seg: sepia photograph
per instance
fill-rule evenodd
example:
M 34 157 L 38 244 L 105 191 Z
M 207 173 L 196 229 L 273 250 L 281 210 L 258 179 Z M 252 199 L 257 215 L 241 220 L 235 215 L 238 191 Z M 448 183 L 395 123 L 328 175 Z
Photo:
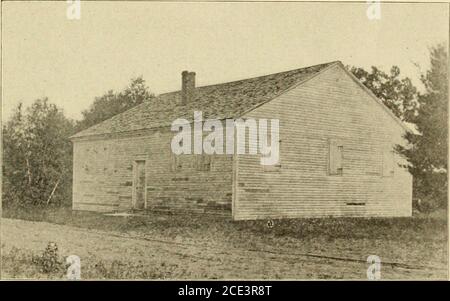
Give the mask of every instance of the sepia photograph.
M 97 1 L 1 1 L 1 159 L 0 280 L 344 280 L 449 280 L 448 179 L 448 98 L 449 2 L 388 2 L 374 1 L 336 2 L 259 1 L 255 2 Z M 271 286 L 224 286 L 220 292 L 186 283 L 175 290 L 178 296 L 249 295 L 271 295 Z

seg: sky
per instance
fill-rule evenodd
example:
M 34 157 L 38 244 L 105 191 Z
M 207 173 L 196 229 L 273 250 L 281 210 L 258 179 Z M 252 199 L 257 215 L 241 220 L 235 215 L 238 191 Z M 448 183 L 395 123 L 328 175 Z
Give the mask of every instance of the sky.
M 142 75 L 153 93 L 157 94 L 180 89 L 182 70 L 196 71 L 197 86 L 219 83 L 284 71 L 337 60 L 345 64 L 369 68 L 373 65 L 388 71 L 393 64 L 399 67 L 402 75 L 410 77 L 415 85 L 420 85 L 419 77 L 429 66 L 429 47 L 441 42 L 448 45 L 449 29 L 448 4 L 381 3 L 381 19 L 372 21 L 366 15 L 367 3 L 229 3 L 95 2 L 81 2 L 81 19 L 69 20 L 66 16 L 67 2 L 2 2 L 2 83 L 3 117 L 6 121 L 20 101 L 27 106 L 38 98 L 46 97 L 61 108 L 68 117 L 79 120 L 82 111 L 88 108 L 95 98 L 110 90 L 120 91 L 126 87 L 132 78 Z

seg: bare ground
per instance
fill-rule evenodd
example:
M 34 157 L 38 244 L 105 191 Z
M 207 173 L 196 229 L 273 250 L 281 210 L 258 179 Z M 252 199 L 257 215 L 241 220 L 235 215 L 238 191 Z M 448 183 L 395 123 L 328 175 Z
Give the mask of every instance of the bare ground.
M 426 236 L 421 244 L 414 240 L 407 241 L 393 237 L 340 237 L 332 238 L 322 235 L 300 238 L 287 235 L 277 235 L 239 231 L 232 233 L 215 228 L 207 229 L 193 229 L 171 235 L 156 228 L 152 229 L 147 225 L 145 230 L 108 231 L 48 223 L 2 218 L 1 223 L 2 263 L 2 278 L 44 278 L 49 277 L 31 267 L 30 255 L 42 253 L 49 241 L 56 242 L 63 257 L 74 254 L 81 258 L 81 271 L 83 279 L 335 279 L 367 279 L 367 257 L 372 254 L 379 256 L 382 262 L 381 271 L 382 279 L 447 279 L 447 262 L 446 243 L 439 238 L 435 239 Z M 163 224 L 171 216 L 158 216 Z M 208 229 L 213 235 L 196 235 Z M 124 217 L 112 217 L 117 220 Z

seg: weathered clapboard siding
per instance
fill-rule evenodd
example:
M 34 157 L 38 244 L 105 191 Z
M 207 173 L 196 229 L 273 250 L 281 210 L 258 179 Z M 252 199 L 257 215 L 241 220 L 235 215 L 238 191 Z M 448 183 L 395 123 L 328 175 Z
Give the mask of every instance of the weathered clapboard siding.
M 134 160 L 146 160 L 146 197 L 147 209 L 160 210 L 176 210 L 219 213 L 231 215 L 232 186 L 232 156 L 214 156 L 210 171 L 197 171 L 195 165 L 196 155 L 183 156 L 183 167 L 179 170 L 173 170 L 173 157 L 170 147 L 170 142 L 174 134 L 167 129 L 160 129 L 133 136 L 129 133 L 121 134 L 111 138 L 79 138 L 74 140 L 73 199 L 73 210 L 109 211 L 126 210 L 132 207 L 133 164 Z
M 411 216 L 412 177 L 405 169 L 395 166 L 393 176 L 383 177 L 382 166 L 383 151 L 392 149 L 393 145 L 403 143 L 402 135 L 404 130 L 385 110 L 344 71 L 342 65 L 336 65 L 317 76 L 271 101 L 248 113 L 246 117 L 274 119 L 280 119 L 280 157 L 281 169 L 272 171 L 265 171 L 257 156 L 245 155 L 236 156 L 236 178 L 233 211 L 234 219 L 245 219 L 295 217 L 347 216 Z M 328 175 L 328 140 L 330 139 L 337 139 L 343 143 L 343 175 Z M 395 154 L 397 164 L 404 161 Z
M 339 216 L 411 216 L 412 179 L 409 173 L 396 165 L 390 175 L 389 162 L 393 145 L 403 143 L 402 135 L 405 129 L 388 112 L 386 107 L 375 100 L 345 70 L 341 62 L 334 62 L 230 83 L 195 88 L 193 79 L 188 89 L 189 99 L 182 100 L 180 91 L 166 93 L 79 133 L 71 137 L 74 143 L 74 171 L 73 208 L 79 210 L 108 211 L 129 210 L 133 205 L 133 192 L 134 168 L 137 160 L 145 160 L 145 190 L 137 193 L 140 201 L 143 194 L 147 210 L 175 210 L 218 213 L 232 215 L 234 219 Z M 183 155 L 175 158 L 170 149 L 170 143 L 174 133 L 167 127 L 177 118 L 191 118 L 194 110 L 204 112 L 204 117 L 223 119 L 245 117 L 279 119 L 281 144 L 280 167 L 262 167 L 259 155 L 213 155 L 211 168 L 204 169 L 206 157 L 199 161 L 199 155 Z M 329 143 L 337 157 L 331 161 L 333 176 L 329 170 Z M 397 155 L 394 161 L 403 162 Z

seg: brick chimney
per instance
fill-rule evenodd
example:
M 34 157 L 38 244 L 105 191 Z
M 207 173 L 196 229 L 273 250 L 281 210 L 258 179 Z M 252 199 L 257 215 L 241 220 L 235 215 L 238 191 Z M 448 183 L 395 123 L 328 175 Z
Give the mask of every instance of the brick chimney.
M 195 72 L 182 71 L 182 80 L 181 97 L 181 101 L 183 105 L 185 105 L 193 100 L 194 96 L 195 84 Z

